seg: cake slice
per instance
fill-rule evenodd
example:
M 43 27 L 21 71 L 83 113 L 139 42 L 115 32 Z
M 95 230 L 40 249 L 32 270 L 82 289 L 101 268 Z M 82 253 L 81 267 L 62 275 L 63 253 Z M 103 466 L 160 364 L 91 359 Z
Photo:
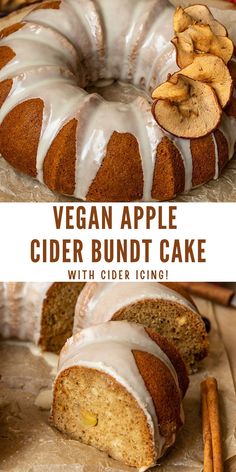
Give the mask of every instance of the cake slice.
M 55 426 L 70 437 L 108 453 L 111 457 L 143 471 L 156 464 L 156 462 L 175 441 L 176 435 L 184 420 L 182 405 L 182 399 L 188 386 L 188 379 L 185 366 L 176 349 L 165 339 L 138 324 L 121 322 L 110 322 L 87 328 L 68 340 L 60 355 L 57 377 L 54 386 L 54 394 L 52 410 L 52 419 Z
M 173 342 L 182 356 L 190 372 L 197 370 L 198 364 L 207 354 L 208 350 L 208 338 L 204 323 L 193 301 L 175 284 L 147 283 L 129 283 L 110 282 L 106 283 L 88 283 L 82 291 L 78 299 L 75 310 L 74 328 L 72 332 L 76 333 L 81 329 L 111 320 L 125 320 L 138 323 L 153 330 Z
M 72 333 L 76 301 L 85 283 L 80 282 L 28 283 L 24 282 L 14 283 L 0 283 L 0 337 L 19 339 L 23 341 L 30 341 L 40 345 L 43 350 L 58 353 L 61 349 L 67 339 Z

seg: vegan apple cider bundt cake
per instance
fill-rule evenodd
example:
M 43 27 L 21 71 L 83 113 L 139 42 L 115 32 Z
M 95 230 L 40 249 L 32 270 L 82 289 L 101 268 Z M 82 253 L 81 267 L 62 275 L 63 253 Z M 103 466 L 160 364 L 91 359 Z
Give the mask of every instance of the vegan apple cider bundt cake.
M 222 14 L 222 10 L 210 9 L 203 5 L 195 5 L 175 10 L 166 0 L 55 0 L 38 3 L 19 11 L 0 21 L 0 154 L 16 169 L 44 182 L 51 190 L 89 201 L 103 201 L 168 200 L 180 193 L 188 191 L 212 179 L 217 179 L 227 162 L 233 157 L 236 138 L 236 116 L 234 79 L 236 66 L 233 43 L 236 39 L 236 27 L 229 14 L 225 20 L 228 30 L 218 21 Z M 95 84 L 100 85 L 103 80 L 114 80 L 133 85 L 137 96 L 128 103 L 106 100 L 96 93 L 88 93 L 88 85 Z
M 52 411 L 52 419 L 55 427 L 70 437 L 106 452 L 113 458 L 143 471 L 155 465 L 157 461 L 175 441 L 177 433 L 184 421 L 182 401 L 188 386 L 188 378 L 185 366 L 177 350 L 164 338 L 148 329 L 136 324 L 119 321 L 112 321 L 85 329 L 68 340 L 61 352 L 58 368 L 58 373 L 55 381 Z

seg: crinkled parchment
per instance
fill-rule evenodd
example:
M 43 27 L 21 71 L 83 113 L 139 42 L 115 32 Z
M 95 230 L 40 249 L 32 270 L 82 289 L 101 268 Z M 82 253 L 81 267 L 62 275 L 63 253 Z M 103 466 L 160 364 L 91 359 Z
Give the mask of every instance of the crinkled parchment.
M 45 185 L 34 179 L 19 172 L 14 169 L 0 156 L 0 202 L 12 202 L 16 201 L 27 202 L 43 202 L 66 201 L 70 201 L 74 199 L 58 194 L 57 194 L 49 190 Z
M 51 426 L 48 420 L 49 412 L 41 409 L 35 403 L 39 393 L 51 388 L 55 372 L 41 355 L 35 355 L 30 345 L 14 342 L 1 342 L 0 347 L 1 368 L 0 400 L 0 470 L 16 472 L 67 472 L 125 472 L 137 470 L 123 466 L 118 462 L 111 459 L 105 454 L 62 435 Z M 212 329 L 210 337 L 210 355 L 203 363 L 201 371 L 191 377 L 191 383 L 184 402 L 186 421 L 185 425 L 179 434 L 176 443 L 164 458 L 160 461 L 160 465 L 152 470 L 164 472 L 200 472 L 202 468 L 203 449 L 202 444 L 200 409 L 200 381 L 207 376 L 215 376 L 219 382 L 221 415 L 223 431 L 224 456 L 227 461 L 226 470 L 235 471 L 236 443 L 236 408 L 234 384 L 225 348 L 218 329 L 218 321 L 209 301 L 205 312 L 212 322 Z

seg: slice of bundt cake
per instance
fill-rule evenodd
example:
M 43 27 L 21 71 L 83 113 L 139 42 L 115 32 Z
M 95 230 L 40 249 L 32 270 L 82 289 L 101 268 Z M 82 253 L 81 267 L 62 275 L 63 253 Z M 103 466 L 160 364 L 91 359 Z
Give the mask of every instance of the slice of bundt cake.
M 198 362 L 206 356 L 208 351 L 208 343 L 207 334 L 204 323 L 194 303 L 189 296 L 185 296 L 177 284 L 144 283 L 140 282 L 136 283 L 129 283 L 110 282 L 106 283 L 88 283 L 81 293 L 78 299 L 75 310 L 74 333 L 78 332 L 81 329 L 110 320 L 124 320 L 139 323 L 157 332 L 173 342 L 181 354 L 190 372 L 196 371 Z
M 56 282 L 50 285 L 43 303 L 40 332 L 39 344 L 43 350 L 54 352 L 59 352 L 66 341 L 71 335 L 73 326 L 75 307 L 78 296 L 85 284 L 81 282 L 74 283 L 66 282 Z
M 175 348 L 165 339 L 153 332 L 135 323 L 117 322 L 110 322 L 87 328 L 68 340 L 60 355 L 58 373 L 54 386 L 54 394 L 52 410 L 52 419 L 56 428 L 74 438 L 108 453 L 111 457 L 143 471 L 154 465 L 159 457 L 174 443 L 176 435 L 184 420 L 181 402 L 188 385 L 188 379 L 183 361 Z
M 75 306 L 78 296 L 84 285 L 85 284 L 80 282 L 76 283 L 67 282 L 63 283 L 56 282 L 54 283 L 0 283 L 0 336 L 7 338 L 15 338 L 28 341 L 32 341 L 40 345 L 43 350 L 54 352 L 59 352 L 67 339 L 72 334 Z

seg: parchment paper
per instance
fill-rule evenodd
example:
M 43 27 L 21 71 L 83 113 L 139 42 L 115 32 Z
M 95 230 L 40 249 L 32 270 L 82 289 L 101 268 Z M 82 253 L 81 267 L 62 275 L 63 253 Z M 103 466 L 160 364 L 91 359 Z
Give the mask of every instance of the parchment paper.
M 18 472 L 44 472 L 48 471 L 57 472 L 122 472 L 135 471 L 136 469 L 126 467 L 118 462 L 108 458 L 107 455 L 62 435 L 52 427 L 48 421 L 49 411 L 41 410 L 35 403 L 40 404 L 38 394 L 49 390 L 55 374 L 55 369 L 47 363 L 42 355 L 35 355 L 35 350 L 30 345 L 14 342 L 1 342 L 0 347 L 1 370 L 0 396 L 0 470 Z M 200 372 L 192 376 L 189 390 L 184 403 L 186 418 L 186 423 L 179 435 L 176 443 L 153 471 L 168 472 L 200 472 L 202 468 L 202 455 L 203 457 L 200 412 L 200 393 L 199 386 L 202 379 L 209 375 L 216 377 L 219 383 L 222 425 L 223 429 L 224 451 L 226 463 L 226 470 L 235 471 L 236 447 L 236 408 L 234 384 L 226 351 L 222 339 L 218 321 L 210 302 L 206 303 L 204 313 L 211 319 L 212 329 L 210 336 L 210 353 L 208 358 L 204 361 Z

